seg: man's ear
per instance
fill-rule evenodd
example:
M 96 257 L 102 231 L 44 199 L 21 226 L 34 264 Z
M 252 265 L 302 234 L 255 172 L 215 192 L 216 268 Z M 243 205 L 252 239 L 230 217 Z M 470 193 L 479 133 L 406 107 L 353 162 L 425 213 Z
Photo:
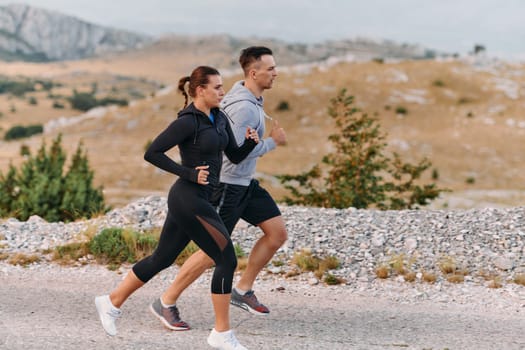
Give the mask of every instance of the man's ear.
M 257 70 L 255 69 L 251 69 L 249 72 L 249 76 L 252 80 L 256 80 L 257 74 Z

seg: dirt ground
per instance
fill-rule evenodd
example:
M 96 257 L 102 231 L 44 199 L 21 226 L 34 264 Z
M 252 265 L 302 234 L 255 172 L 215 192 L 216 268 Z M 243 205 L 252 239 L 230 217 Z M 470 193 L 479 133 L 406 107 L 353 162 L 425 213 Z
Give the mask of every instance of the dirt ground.
M 231 310 L 232 326 L 241 342 L 249 349 L 513 349 L 525 349 L 525 338 L 522 333 L 525 326 L 525 303 L 516 306 L 512 313 L 499 307 L 481 301 L 469 305 L 447 302 L 423 301 L 414 303 L 394 302 L 387 298 L 370 297 L 347 286 L 311 286 L 304 282 L 290 281 L 284 279 L 257 281 L 257 293 L 272 309 L 270 316 L 255 316 L 235 308 Z M 106 336 L 100 324 L 94 306 L 94 296 L 106 293 L 118 283 L 122 276 L 101 266 L 65 267 L 46 265 L 24 268 L 0 264 L 0 349 L 20 350 L 27 349 L 209 349 L 206 339 L 213 323 L 212 310 L 209 294 L 209 273 L 202 276 L 182 297 L 178 304 L 185 319 L 193 328 L 186 332 L 167 331 L 148 311 L 148 306 L 171 281 L 176 268 L 165 270 L 132 296 L 123 307 L 123 315 L 118 324 L 118 336 L 112 337 Z

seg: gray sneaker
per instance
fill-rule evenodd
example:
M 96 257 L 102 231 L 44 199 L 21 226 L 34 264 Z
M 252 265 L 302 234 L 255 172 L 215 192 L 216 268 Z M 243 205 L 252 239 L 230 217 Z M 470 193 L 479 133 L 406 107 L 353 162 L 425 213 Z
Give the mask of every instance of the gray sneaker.
M 121 316 L 121 310 L 115 307 L 111 302 L 109 295 L 103 295 L 95 298 L 95 302 L 96 308 L 98 312 L 100 320 L 104 329 L 108 335 L 113 336 L 117 334 L 116 324 L 116 320 Z
M 248 291 L 244 295 L 240 295 L 234 288 L 232 288 L 231 299 L 230 303 L 235 306 L 239 307 L 253 314 L 260 315 L 266 315 L 270 312 L 268 308 L 264 305 L 260 303 L 255 295 L 253 290 Z
M 159 297 L 150 305 L 150 311 L 162 322 L 164 326 L 172 330 L 179 331 L 189 330 L 190 326 L 185 322 L 181 320 L 178 308 L 175 305 L 167 308 L 163 307 Z

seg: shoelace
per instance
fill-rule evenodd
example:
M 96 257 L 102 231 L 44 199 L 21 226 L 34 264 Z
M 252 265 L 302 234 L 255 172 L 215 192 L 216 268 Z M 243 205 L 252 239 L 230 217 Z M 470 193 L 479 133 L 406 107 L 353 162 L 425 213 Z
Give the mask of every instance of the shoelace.
M 107 310 L 107 314 L 111 317 L 115 319 L 120 318 L 122 313 L 121 310 L 118 310 L 113 308 L 108 311 Z
M 247 293 L 246 291 L 245 297 L 246 297 L 252 301 L 256 304 L 259 304 L 258 300 L 253 291 L 248 291 Z
M 177 320 L 180 321 L 180 317 L 178 308 L 176 306 L 172 306 L 168 308 L 173 317 Z
M 240 345 L 238 341 L 233 332 L 231 332 L 228 334 L 228 338 L 226 339 L 226 343 L 228 343 L 235 347 L 238 347 L 236 346 Z

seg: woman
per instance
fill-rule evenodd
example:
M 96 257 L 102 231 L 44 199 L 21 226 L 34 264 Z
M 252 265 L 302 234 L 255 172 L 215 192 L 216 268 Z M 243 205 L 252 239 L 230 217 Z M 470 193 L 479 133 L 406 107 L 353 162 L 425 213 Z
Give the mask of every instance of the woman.
M 116 335 L 115 321 L 121 314 L 120 307 L 133 292 L 142 286 L 161 270 L 170 266 L 191 239 L 209 256 L 213 259 L 216 266 L 213 275 L 211 285 L 212 301 L 215 313 L 215 326 L 207 340 L 210 345 L 219 349 L 247 349 L 238 343 L 229 325 L 229 304 L 233 276 L 237 263 L 233 245 L 226 228 L 209 201 L 214 186 L 218 185 L 223 151 L 232 162 L 238 163 L 246 157 L 259 141 L 257 133 L 253 129 L 247 128 L 244 145 L 238 147 L 226 116 L 218 107 L 224 95 L 222 80 L 218 71 L 211 67 L 201 66 L 195 69 L 189 77 L 182 78 L 179 82 L 179 89 L 185 97 L 185 105 L 175 121 L 154 140 L 143 158 L 154 165 L 179 177 L 169 191 L 167 217 L 161 232 L 158 245 L 154 253 L 135 264 L 123 281 L 108 295 L 100 296 L 94 300 L 104 329 L 110 335 Z M 165 154 L 168 150 L 178 145 L 181 157 L 181 165 L 175 162 Z M 178 326 L 179 330 L 190 329 L 182 320 Z M 176 312 L 176 306 L 162 305 Z M 188 94 L 194 101 L 188 106 Z M 185 88 L 185 84 L 189 83 L 187 94 Z

